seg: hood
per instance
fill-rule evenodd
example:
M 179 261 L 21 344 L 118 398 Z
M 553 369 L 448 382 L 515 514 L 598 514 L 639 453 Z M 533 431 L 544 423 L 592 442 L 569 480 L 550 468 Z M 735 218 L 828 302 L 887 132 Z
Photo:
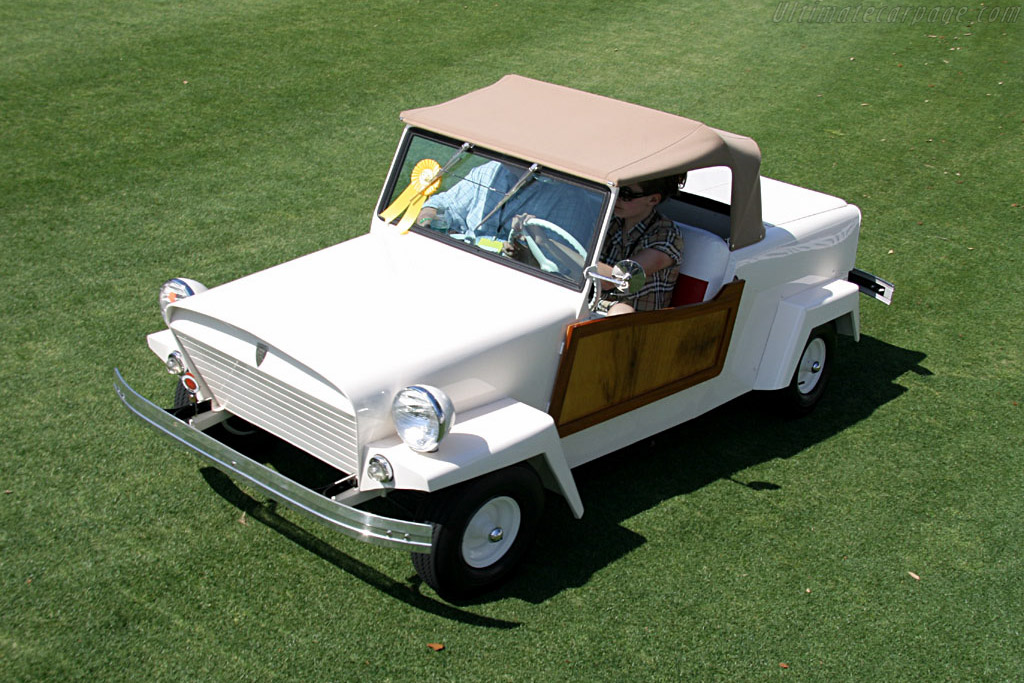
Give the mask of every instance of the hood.
M 581 302 L 581 293 L 415 232 L 401 235 L 391 229 L 380 230 L 189 297 L 169 309 L 171 328 L 196 336 L 209 332 L 205 341 L 252 365 L 257 341 L 347 396 L 357 412 L 382 410 L 399 388 L 414 383 L 432 384 L 447 390 L 458 410 L 465 410 L 507 395 L 544 410 L 549 398 L 566 325 L 574 319 Z M 226 336 L 247 341 L 228 350 L 215 340 Z

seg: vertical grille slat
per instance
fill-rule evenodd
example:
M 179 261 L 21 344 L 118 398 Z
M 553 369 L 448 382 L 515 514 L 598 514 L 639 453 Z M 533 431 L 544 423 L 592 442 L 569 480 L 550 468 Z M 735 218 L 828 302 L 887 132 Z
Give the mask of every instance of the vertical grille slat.
M 358 472 L 358 454 L 355 417 L 316 398 L 280 382 L 257 369 L 228 356 L 193 338 L 179 333 L 177 337 L 193 365 L 218 402 L 227 410 L 294 445 L 350 473 Z

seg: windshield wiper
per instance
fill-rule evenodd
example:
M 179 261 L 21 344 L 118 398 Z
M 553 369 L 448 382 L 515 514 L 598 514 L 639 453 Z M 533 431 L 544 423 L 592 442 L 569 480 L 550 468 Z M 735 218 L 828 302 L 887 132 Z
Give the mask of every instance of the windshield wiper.
M 536 173 L 540 168 L 539 164 L 534 163 L 524 172 L 510 190 L 506 192 L 493 209 L 485 216 L 481 220 L 470 232 L 473 235 L 478 229 L 507 203 L 510 198 L 529 182 L 534 179 Z M 499 224 L 496 235 L 500 235 L 501 227 Z
M 467 151 L 473 147 L 472 143 L 464 142 L 461 146 L 438 171 L 434 176 L 434 180 L 441 178 Z

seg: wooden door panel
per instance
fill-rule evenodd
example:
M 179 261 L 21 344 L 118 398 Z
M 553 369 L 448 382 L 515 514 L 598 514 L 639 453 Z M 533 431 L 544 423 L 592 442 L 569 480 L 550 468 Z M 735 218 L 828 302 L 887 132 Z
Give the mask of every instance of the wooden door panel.
M 723 367 L 743 288 L 743 281 L 736 281 L 725 286 L 714 299 L 707 302 L 663 310 L 622 315 L 577 323 L 569 327 L 552 399 L 550 411 L 562 437 L 717 376 Z

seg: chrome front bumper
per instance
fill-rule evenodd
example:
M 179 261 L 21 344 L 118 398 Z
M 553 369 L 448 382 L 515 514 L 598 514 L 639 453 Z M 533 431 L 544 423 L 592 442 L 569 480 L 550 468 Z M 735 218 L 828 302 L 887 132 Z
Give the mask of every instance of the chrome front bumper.
M 215 467 L 236 480 L 254 487 L 273 499 L 313 518 L 348 536 L 376 545 L 399 548 L 420 553 L 430 553 L 433 529 L 432 525 L 405 521 L 372 514 L 337 502 L 293 481 L 273 470 L 228 447 L 207 434 L 182 421 L 143 397 L 126 383 L 119 371 L 114 369 L 114 388 L 121 400 L 132 413 L 157 431 L 190 448 Z

